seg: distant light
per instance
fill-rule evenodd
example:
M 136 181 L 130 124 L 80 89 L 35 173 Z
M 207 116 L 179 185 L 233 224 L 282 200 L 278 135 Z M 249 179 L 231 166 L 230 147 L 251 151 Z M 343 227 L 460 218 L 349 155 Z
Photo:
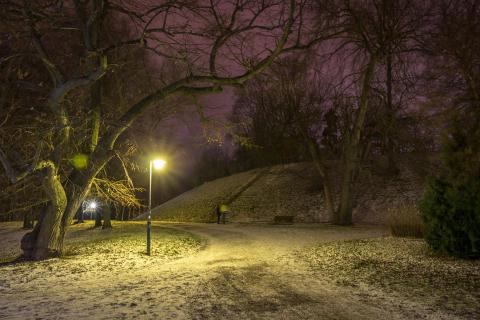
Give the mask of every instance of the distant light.
M 95 208 L 96 210 L 97 204 L 97 203 L 93 201 L 91 203 L 90 201 L 89 208 L 94 210 Z
M 165 167 L 166 163 L 166 161 L 162 159 L 157 159 L 153 160 L 153 165 L 154 169 L 159 170 L 163 169 Z

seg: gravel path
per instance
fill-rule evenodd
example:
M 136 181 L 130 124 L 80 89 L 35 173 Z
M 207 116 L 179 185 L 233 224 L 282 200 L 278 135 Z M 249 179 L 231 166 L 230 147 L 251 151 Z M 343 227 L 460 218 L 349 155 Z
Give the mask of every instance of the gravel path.
M 356 292 L 337 286 L 313 273 L 305 263 L 296 259 L 295 251 L 315 244 L 340 240 L 379 237 L 386 233 L 383 228 L 362 226 L 346 228 L 323 225 L 302 225 L 286 226 L 229 224 L 225 225 L 203 224 L 167 225 L 175 229 L 191 232 L 206 240 L 205 248 L 197 253 L 175 260 L 159 260 L 153 264 L 155 257 L 138 257 L 144 264 L 137 262 L 132 269 L 112 267 L 104 272 L 85 272 L 75 277 L 60 272 L 64 276 L 58 277 L 60 266 L 52 269 L 52 263 L 41 262 L 34 265 L 43 275 L 29 281 L 11 283 L 9 275 L 29 272 L 25 267 L 0 267 L 0 319 L 76 319 L 80 318 L 109 319 L 316 319 L 362 319 L 449 318 L 438 314 L 422 314 L 422 307 L 417 305 L 415 312 L 410 312 L 379 295 L 378 299 L 371 295 L 367 299 Z M 65 262 L 63 268 L 70 273 L 69 264 Z

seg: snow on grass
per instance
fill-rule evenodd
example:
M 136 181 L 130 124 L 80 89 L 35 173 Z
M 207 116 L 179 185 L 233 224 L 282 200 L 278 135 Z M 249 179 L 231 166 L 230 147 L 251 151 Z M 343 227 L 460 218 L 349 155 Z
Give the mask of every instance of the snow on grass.
M 146 228 L 144 223 L 134 223 L 116 222 L 113 229 L 103 230 L 99 228 L 93 228 L 93 222 L 71 226 L 67 235 L 65 247 L 65 253 L 63 257 L 36 262 L 23 262 L 7 265 L 1 267 L 0 286 L 8 286 L 8 283 L 18 283 L 34 281 L 37 277 L 41 278 L 44 273 L 57 278 L 63 278 L 100 277 L 117 273 L 127 273 L 131 270 L 138 270 L 152 267 L 159 263 L 193 254 L 198 251 L 202 244 L 200 239 L 187 232 L 153 225 L 152 230 L 152 251 L 151 256 L 146 256 Z M 12 259 L 12 249 L 2 245 L 0 256 L 4 262 Z M 19 247 L 19 241 L 15 245 Z
M 115 223 L 115 227 L 111 229 L 103 230 L 99 228 L 93 229 L 90 227 L 73 230 L 67 242 L 67 255 L 98 254 L 110 256 L 114 258 L 119 255 L 130 254 L 134 256 L 143 256 L 146 249 L 146 228 L 145 223 Z M 152 255 L 161 258 L 174 258 L 186 255 L 197 249 L 200 242 L 198 238 L 190 234 L 169 228 L 152 225 Z
M 11 263 L 5 263 L 12 258 L 12 252 L 19 254 L 19 241 L 8 241 L 14 238 L 19 240 L 26 230 L 20 230 L 20 224 L 12 225 L 0 224 L 0 258 L 3 262 L 0 266 L 0 318 L 15 319 L 103 319 L 135 319 L 139 318 L 158 319 L 174 319 L 179 311 L 174 299 L 178 299 L 178 282 L 174 279 L 173 283 L 169 283 L 172 272 L 170 266 L 183 258 L 195 256 L 204 244 L 199 238 L 188 232 L 156 225 L 152 225 L 152 256 L 146 256 L 146 226 L 144 222 L 120 222 L 112 221 L 114 228 L 110 230 L 95 229 L 92 222 L 71 226 L 68 231 L 65 246 L 65 255 L 60 258 L 55 258 L 42 261 L 27 261 Z
M 354 290 L 359 287 L 366 287 L 372 290 L 380 290 L 390 296 L 406 297 L 413 301 L 427 302 L 433 310 L 439 308 L 467 318 L 480 318 L 480 261 L 467 261 L 436 255 L 430 251 L 423 240 L 397 238 L 382 238 L 378 239 L 346 241 L 320 245 L 299 254 L 307 261 L 315 272 L 332 280 L 338 285 L 350 287 Z
M 21 229 L 21 222 L 2 222 L 0 225 L 0 263 L 13 260 L 17 256 L 20 254 L 20 242 L 23 235 L 26 231 Z

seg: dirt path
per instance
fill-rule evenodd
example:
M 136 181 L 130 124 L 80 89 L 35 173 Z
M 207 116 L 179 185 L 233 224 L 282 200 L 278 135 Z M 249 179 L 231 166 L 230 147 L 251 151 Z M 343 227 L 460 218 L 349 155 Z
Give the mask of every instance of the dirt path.
M 285 226 L 232 224 L 228 225 L 183 224 L 169 226 L 197 234 L 207 240 L 206 247 L 193 256 L 156 265 L 147 265 L 144 269 L 120 270 L 113 269 L 99 274 L 86 272 L 77 277 L 57 277 L 53 274 L 23 283 L 16 284 L 3 292 L 0 302 L 0 318 L 17 319 L 62 319 L 66 318 L 127 319 L 137 318 L 146 319 L 403 319 L 407 317 L 416 318 L 417 314 L 406 314 L 393 307 L 387 307 L 371 297 L 366 299 L 314 276 L 301 261 L 297 261 L 292 254 L 295 250 L 321 242 L 374 237 L 385 235 L 385 230 L 375 227 L 358 226 L 354 228 L 345 228 L 322 225 L 318 226 L 306 225 Z
M 295 250 L 322 242 L 381 236 L 385 231 L 377 228 L 361 227 L 351 229 L 326 226 L 297 226 L 245 225 L 207 226 L 193 225 L 179 227 L 209 239 L 208 249 L 195 256 L 176 263 L 191 265 L 190 272 L 201 274 L 202 278 L 193 294 L 188 297 L 189 315 L 194 319 L 231 319 L 235 318 L 250 319 L 358 319 L 385 318 L 388 314 L 375 307 L 367 307 L 361 303 L 355 303 L 318 279 L 313 278 L 304 265 L 292 259 L 291 253 Z

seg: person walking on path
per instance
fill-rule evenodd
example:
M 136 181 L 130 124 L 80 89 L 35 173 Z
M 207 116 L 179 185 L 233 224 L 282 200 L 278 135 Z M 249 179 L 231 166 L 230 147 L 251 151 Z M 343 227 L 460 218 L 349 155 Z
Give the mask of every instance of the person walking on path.
M 221 224 L 221 220 L 224 225 L 225 223 L 225 219 L 226 215 L 229 211 L 228 206 L 224 204 L 219 204 L 216 209 L 217 217 L 217 224 Z

